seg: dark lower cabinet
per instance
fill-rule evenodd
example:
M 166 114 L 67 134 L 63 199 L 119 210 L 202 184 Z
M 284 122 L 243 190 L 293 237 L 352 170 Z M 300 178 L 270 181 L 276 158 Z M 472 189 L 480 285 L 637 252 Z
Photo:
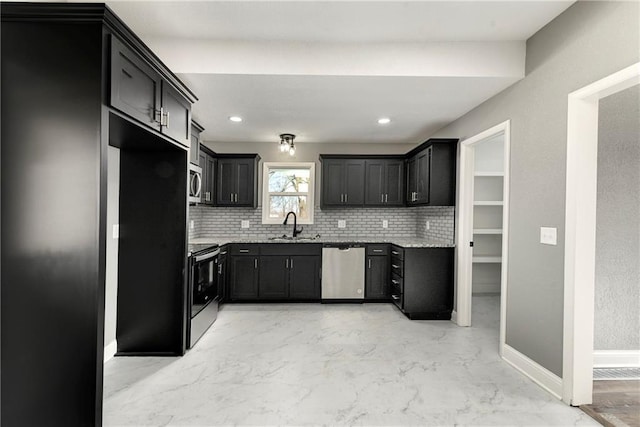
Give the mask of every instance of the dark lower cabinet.
M 232 245 L 231 254 L 238 254 L 231 257 L 231 262 L 229 280 L 229 300 L 233 302 L 250 301 L 319 300 L 320 296 L 321 246 L 314 244 L 263 244 L 259 245 Z
M 220 248 L 220 253 L 218 257 L 218 294 L 220 297 L 220 301 L 223 302 L 228 299 L 228 269 L 229 264 L 228 247 L 225 245 Z
M 308 299 L 313 300 L 319 299 L 321 295 L 320 278 L 321 264 L 321 256 L 292 256 L 290 259 L 289 296 L 291 299 L 302 300 Z
M 264 299 L 283 299 L 288 297 L 289 273 L 289 257 L 285 256 L 262 256 L 259 261 L 259 298 Z
M 366 262 L 365 283 L 365 300 L 389 300 L 389 279 L 390 275 L 389 270 L 390 265 L 388 256 L 367 256 Z
M 258 299 L 258 283 L 259 273 L 257 256 L 231 256 L 230 287 L 230 300 Z
M 409 319 L 442 320 L 450 320 L 453 307 L 454 248 L 403 248 L 393 245 L 392 250 L 392 263 L 400 268 L 392 272 L 392 295 L 393 301 Z

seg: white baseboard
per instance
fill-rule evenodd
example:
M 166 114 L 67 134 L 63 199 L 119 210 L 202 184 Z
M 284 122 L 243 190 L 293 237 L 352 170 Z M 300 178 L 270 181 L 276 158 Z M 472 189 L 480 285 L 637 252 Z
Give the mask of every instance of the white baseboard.
M 451 314 L 451 321 L 457 324 L 457 311 L 455 310 L 453 310 Z
M 594 350 L 593 359 L 595 368 L 632 367 L 640 367 L 640 350 Z
M 104 363 L 107 363 L 106 362 L 114 357 L 117 351 L 117 342 L 118 341 L 114 340 L 107 344 L 104 348 Z
M 532 360 L 523 354 L 506 344 L 503 346 L 503 359 L 508 363 L 528 377 L 541 387 L 546 390 L 558 399 L 562 399 L 563 386 L 562 379 L 553 373 Z

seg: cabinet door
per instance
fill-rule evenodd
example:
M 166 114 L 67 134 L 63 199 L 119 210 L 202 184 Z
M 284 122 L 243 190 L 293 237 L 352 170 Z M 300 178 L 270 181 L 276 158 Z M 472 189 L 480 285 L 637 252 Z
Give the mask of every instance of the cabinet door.
M 368 256 L 366 262 L 366 273 L 365 294 L 365 298 L 370 299 L 385 299 L 389 298 L 389 258 L 385 256 Z
M 190 146 L 191 112 L 191 106 L 190 102 L 168 83 L 163 81 L 162 86 L 162 106 L 165 116 L 162 128 L 162 133 L 168 136 L 184 146 Z
M 404 162 L 401 160 L 386 160 L 385 177 L 385 205 L 403 205 L 404 185 Z
M 432 148 L 430 147 L 417 155 L 417 168 L 418 172 L 417 177 L 417 186 L 418 198 L 417 202 L 422 203 L 428 203 L 429 201 L 430 178 L 431 160 L 431 156 Z
M 196 134 L 192 131 L 191 137 L 190 154 L 190 162 L 194 164 L 199 165 L 199 138 L 197 134 Z
M 237 170 L 237 165 L 235 159 L 218 159 L 218 172 L 216 178 L 216 205 L 225 206 L 235 205 L 236 184 Z
M 415 203 L 415 195 L 417 191 L 417 170 L 416 157 L 411 157 L 407 162 L 407 179 L 406 196 L 407 204 L 411 205 Z
M 216 159 L 209 155 L 206 155 L 205 160 L 205 165 L 203 168 L 203 195 L 204 203 L 210 205 L 214 205 L 214 193 L 215 185 L 214 187 L 215 177 L 215 169 Z
M 288 297 L 289 266 L 289 258 L 286 256 L 260 256 L 259 271 L 259 297 L 262 299 L 283 299 Z
M 344 169 L 345 173 L 345 205 L 354 206 L 362 206 L 364 203 L 364 178 L 365 180 L 364 160 L 346 160 Z
M 111 37 L 111 82 L 110 105 L 146 125 L 160 131 L 159 116 L 161 89 L 161 77 L 137 55 L 130 50 L 115 37 Z
M 340 159 L 329 159 L 323 160 L 322 167 L 321 187 L 322 201 L 322 206 L 337 206 L 343 204 L 344 196 L 344 184 L 343 179 L 344 161 Z
M 232 300 L 255 299 L 258 297 L 258 258 L 251 256 L 231 256 L 230 287 L 230 296 Z
M 228 263 L 227 259 L 228 259 L 226 255 L 220 255 L 218 259 L 218 294 L 220 297 L 220 301 L 226 300 L 228 294 L 227 285 L 227 272 L 228 268 L 227 267 Z
M 293 299 L 320 299 L 320 280 L 321 258 L 317 256 L 292 256 L 290 259 L 290 274 L 289 297 Z
M 236 171 L 235 169 L 236 190 L 235 205 L 242 206 L 254 206 L 255 174 L 255 159 L 236 159 Z
M 365 199 L 364 203 L 367 205 L 382 205 L 386 202 L 384 198 L 385 192 L 385 169 L 386 161 L 381 159 L 379 160 L 365 160 Z

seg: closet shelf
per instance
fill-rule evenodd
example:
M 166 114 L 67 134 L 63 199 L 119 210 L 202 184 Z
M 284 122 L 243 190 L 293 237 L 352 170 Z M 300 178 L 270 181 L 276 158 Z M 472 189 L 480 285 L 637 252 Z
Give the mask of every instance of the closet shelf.
M 482 228 L 478 229 L 474 229 L 472 234 L 481 235 L 486 235 L 501 234 L 503 233 L 502 229 L 498 228 Z
M 474 256 L 472 260 L 474 264 L 475 263 L 501 263 L 501 256 Z
M 474 176 L 479 177 L 503 177 L 505 173 L 501 172 L 476 172 L 475 171 Z
M 501 206 L 504 204 L 503 201 L 475 201 L 473 202 L 475 206 Z

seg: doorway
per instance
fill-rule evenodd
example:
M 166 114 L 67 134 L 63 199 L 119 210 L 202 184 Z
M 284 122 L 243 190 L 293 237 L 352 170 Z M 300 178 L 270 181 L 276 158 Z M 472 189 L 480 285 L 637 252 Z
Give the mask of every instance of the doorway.
M 571 93 L 568 97 L 566 209 L 565 231 L 566 235 L 565 254 L 563 367 L 563 401 L 574 406 L 591 404 L 593 395 L 594 339 L 596 260 L 596 225 L 598 146 L 598 113 L 600 99 L 640 84 L 640 62 Z
M 456 220 L 458 232 L 456 246 L 458 253 L 455 322 L 460 326 L 472 326 L 472 304 L 474 296 L 499 294 L 500 315 L 499 336 L 499 352 L 502 357 L 505 338 L 506 296 L 507 292 L 506 280 L 507 264 L 509 172 L 510 133 L 510 122 L 506 121 L 463 141 L 460 146 L 460 166 L 458 204 L 459 208 Z

